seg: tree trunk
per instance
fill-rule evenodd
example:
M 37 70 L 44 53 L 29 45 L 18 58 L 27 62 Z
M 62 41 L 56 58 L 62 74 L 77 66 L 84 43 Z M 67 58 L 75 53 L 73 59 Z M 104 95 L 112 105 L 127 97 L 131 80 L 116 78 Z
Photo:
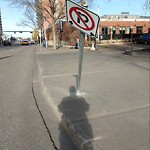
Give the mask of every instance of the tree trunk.
M 55 23 L 56 22 L 52 21 L 52 28 L 53 40 L 53 49 L 56 49 L 56 32 Z

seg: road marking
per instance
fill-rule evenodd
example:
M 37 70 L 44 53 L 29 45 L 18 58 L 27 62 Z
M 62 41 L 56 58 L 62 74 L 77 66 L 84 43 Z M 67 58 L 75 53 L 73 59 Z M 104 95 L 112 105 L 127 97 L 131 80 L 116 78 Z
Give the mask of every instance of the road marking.
M 104 136 L 100 136 L 93 138 L 89 139 L 85 139 L 81 146 L 83 148 L 84 145 L 89 142 L 100 140 L 104 138 Z M 102 149 L 103 149 L 101 145 L 100 147 Z
M 60 77 L 70 76 L 74 76 L 78 74 L 75 73 L 73 74 L 64 74 L 56 75 L 46 76 L 42 76 L 42 78 L 47 78 Z
M 97 136 L 99 137 L 95 137 L 91 140 L 95 141 L 100 140 L 104 138 L 104 136 Z
M 89 116 L 88 119 L 103 118 L 116 115 L 127 113 L 136 111 L 148 108 L 150 107 L 150 104 L 146 104 L 146 105 L 135 107 L 133 108 L 121 109 L 117 111 L 111 112 L 102 112 L 102 113 Z
M 48 78 L 59 77 L 72 76 L 77 76 L 77 73 L 72 73 L 68 74 L 58 74 L 54 75 L 42 76 L 42 78 Z M 83 72 L 82 75 L 85 75 L 99 73 L 105 72 L 109 71 L 107 72 L 117 71 L 113 69 L 114 70 L 110 69 L 112 70 L 105 70 L 99 71 L 87 72 Z
M 82 120 L 89 119 L 87 120 L 91 119 L 104 118 L 117 115 L 122 114 L 123 114 L 136 111 L 148 108 L 150 108 L 150 104 L 145 104 L 145 105 L 137 107 L 124 109 L 121 109 L 117 111 L 107 112 L 101 112 L 98 114 L 93 115 L 89 115 L 89 117 L 87 118 L 81 117 L 77 119 L 71 121 L 73 122 L 80 121 L 84 121 Z

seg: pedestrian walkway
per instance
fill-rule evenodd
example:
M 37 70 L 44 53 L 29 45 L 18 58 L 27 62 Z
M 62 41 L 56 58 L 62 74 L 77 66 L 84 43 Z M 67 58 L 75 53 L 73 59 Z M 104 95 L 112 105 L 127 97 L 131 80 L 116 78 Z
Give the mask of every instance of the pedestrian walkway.
M 109 51 L 105 52 L 105 50 L 95 51 L 86 51 L 84 54 L 83 68 L 81 82 L 81 91 L 86 93 L 86 97 L 72 97 L 71 93 L 75 91 L 76 85 L 76 79 L 78 68 L 78 50 L 72 50 L 68 48 L 62 48 L 58 50 L 39 50 L 37 58 L 38 63 L 41 70 L 40 75 L 42 87 L 46 101 L 57 117 L 60 123 L 64 125 L 66 129 L 80 149 L 89 150 L 134 150 L 132 149 L 140 150 L 149 150 L 149 84 L 149 70 L 136 66 L 119 51 L 113 52 Z

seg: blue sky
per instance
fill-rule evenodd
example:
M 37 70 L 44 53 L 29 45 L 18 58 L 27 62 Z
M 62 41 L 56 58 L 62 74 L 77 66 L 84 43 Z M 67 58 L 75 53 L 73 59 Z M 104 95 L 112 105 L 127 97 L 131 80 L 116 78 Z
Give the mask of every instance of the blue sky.
M 110 14 L 119 14 L 122 12 L 129 12 L 130 14 L 137 15 L 145 15 L 145 11 L 143 8 L 143 7 L 145 0 L 94 0 L 94 4 L 92 5 L 90 9 L 96 13 L 98 13 L 98 5 L 99 7 L 99 13 L 101 17 L 101 15 Z M 2 18 L 3 31 L 8 30 L 32 30 L 31 28 L 27 27 L 21 27 L 17 26 L 17 22 L 19 22 L 21 18 L 24 18 L 22 9 L 19 10 L 18 8 L 11 7 L 7 1 L 8 0 L 0 0 L 0 6 Z M 26 37 L 31 37 L 31 33 L 19 33 L 15 34 L 11 33 L 10 35 L 17 37 L 19 36 Z
M 143 7 L 144 3 L 147 0 L 95 0 L 94 3 L 94 4 L 91 9 L 95 11 L 96 12 L 98 12 L 98 5 L 99 7 L 100 17 L 101 15 L 112 14 L 121 14 L 121 12 L 129 12 L 130 14 L 137 15 L 145 15 L 145 11 Z
M 28 27 L 23 27 L 17 26 L 17 24 L 20 20 L 20 19 L 24 17 L 23 15 L 23 11 L 20 9 L 9 6 L 9 2 L 8 4 L 7 0 L 6 1 L 4 0 L 0 0 L 0 7 L 1 11 L 2 23 L 3 31 L 19 31 L 17 30 L 29 31 L 27 30 L 31 31 L 32 29 Z M 17 34 L 11 33 L 6 33 L 6 35 L 11 35 L 15 37 L 24 37 L 24 38 L 28 37 L 32 37 L 32 34 L 30 33 L 15 33 Z

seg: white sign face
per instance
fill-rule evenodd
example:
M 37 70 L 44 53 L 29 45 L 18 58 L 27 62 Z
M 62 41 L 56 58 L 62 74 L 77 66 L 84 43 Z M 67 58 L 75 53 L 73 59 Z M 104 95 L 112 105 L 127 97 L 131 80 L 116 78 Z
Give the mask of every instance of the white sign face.
M 95 36 L 96 38 L 97 34 L 97 30 L 99 25 L 100 17 L 96 14 L 90 11 L 84 7 L 83 7 L 80 5 L 72 1 L 68 0 L 66 0 L 66 7 L 67 21 L 69 24 L 85 33 L 91 36 Z

